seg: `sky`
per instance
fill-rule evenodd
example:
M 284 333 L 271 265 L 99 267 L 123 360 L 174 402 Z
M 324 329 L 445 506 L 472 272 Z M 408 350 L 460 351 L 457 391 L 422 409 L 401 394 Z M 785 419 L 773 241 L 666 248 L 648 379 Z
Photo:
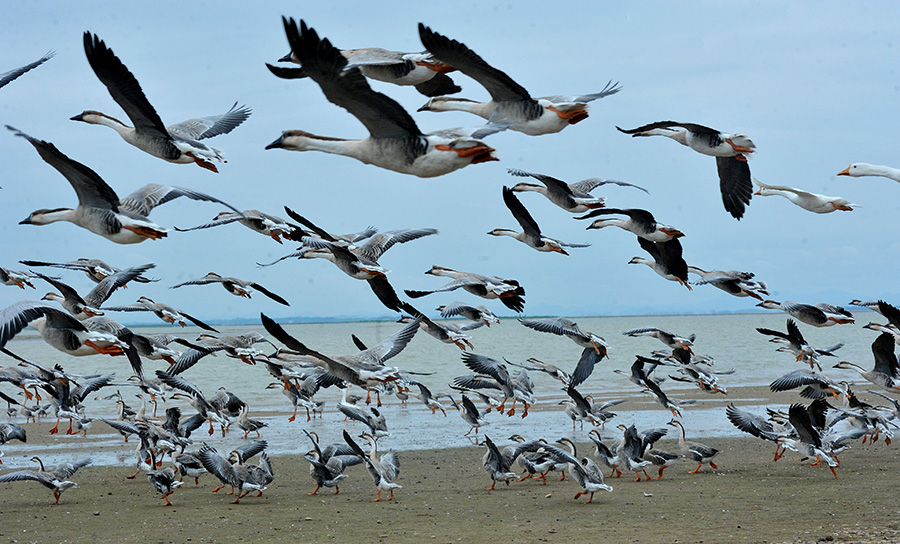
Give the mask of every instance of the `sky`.
M 853 298 L 900 301 L 899 183 L 886 179 L 835 176 L 853 161 L 900 167 L 897 137 L 890 128 L 900 124 L 897 26 L 900 10 L 894 3 L 760 3 L 567 3 L 565 9 L 548 9 L 546 2 L 519 1 L 509 4 L 393 2 L 300 3 L 296 2 L 85 3 L 55 2 L 7 4 L 0 41 L 0 73 L 24 65 L 54 49 L 56 57 L 0 90 L 0 121 L 56 145 L 63 153 L 95 170 L 122 197 L 148 182 L 182 186 L 209 193 L 237 207 L 284 216 L 285 204 L 331 232 L 355 232 L 373 224 L 381 230 L 433 226 L 440 234 L 393 247 L 381 260 L 395 289 L 429 290 L 443 285 L 444 279 L 422 274 L 433 265 L 518 279 L 526 291 L 525 315 L 606 315 L 753 311 L 753 299 L 732 297 L 708 285 L 688 290 L 629 260 L 644 255 L 633 235 L 617 229 L 592 230 L 536 193 L 518 195 L 547 236 L 592 245 L 563 255 L 539 253 L 510 238 L 486 235 L 493 227 L 519 228 L 502 201 L 501 188 L 521 181 L 506 174 L 507 167 L 542 173 L 570 182 L 594 176 L 645 186 L 651 194 L 620 187 L 599 188 L 609 207 L 641 207 L 684 232 L 684 259 L 700 268 L 746 270 L 768 283 L 773 299 L 846 304 Z M 622 92 L 592 103 L 589 118 L 556 134 L 535 137 L 509 131 L 488 137 L 501 161 L 470 166 L 439 178 L 419 179 L 326 153 L 263 149 L 288 128 L 342 138 L 364 138 L 366 129 L 348 112 L 328 102 L 313 80 L 279 80 L 265 69 L 289 51 L 280 17 L 301 18 L 340 48 L 378 47 L 401 51 L 422 51 L 416 28 L 418 21 L 460 41 L 537 96 L 597 92 L 610 80 L 621 83 Z M 121 246 L 65 222 L 41 227 L 17 224 L 35 209 L 74 206 L 76 196 L 64 178 L 41 160 L 26 140 L 0 130 L 0 267 L 22 270 L 19 259 L 63 261 L 97 257 L 121 268 L 152 262 L 160 282 L 116 292 L 108 304 L 131 304 L 142 294 L 206 320 L 253 318 L 261 311 L 273 317 L 395 318 L 362 282 L 347 277 L 327 261 L 289 260 L 264 269 L 257 266 L 295 250 L 235 224 Z M 165 124 L 224 112 L 236 101 L 254 109 L 250 119 L 231 133 L 209 141 L 229 159 L 215 174 L 195 166 L 169 164 L 128 145 L 110 129 L 68 120 L 88 108 L 126 119 L 86 62 L 81 39 L 85 30 L 97 33 L 135 75 Z M 779 197 L 754 197 L 742 221 L 736 221 L 722 207 L 714 161 L 664 137 L 632 138 L 616 131 L 662 120 L 692 122 L 751 137 L 758 149 L 749 166 L 760 181 L 846 198 L 861 208 L 817 216 Z M 410 111 L 422 131 L 482 124 L 482 119 L 463 112 L 414 112 L 427 100 L 412 88 L 370 82 Z M 254 281 L 292 302 L 285 308 L 257 294 L 251 301 L 230 295 L 217 285 L 168 288 L 211 271 Z M 161 226 L 186 228 L 212 220 L 222 206 L 179 199 L 154 210 L 150 217 Z M 483 301 L 460 291 L 435 295 L 413 302 L 431 316 L 438 305 L 460 300 L 486 304 L 499 315 L 515 315 L 496 301 Z M 0 307 L 41 297 L 51 287 L 38 284 L 37 291 L 0 287 Z M 486 101 L 489 95 L 478 83 L 457 72 L 451 76 L 464 90 L 456 96 Z M 64 280 L 83 292 L 94 286 L 82 274 L 59 271 Z M 122 322 L 152 322 L 152 317 L 119 314 Z

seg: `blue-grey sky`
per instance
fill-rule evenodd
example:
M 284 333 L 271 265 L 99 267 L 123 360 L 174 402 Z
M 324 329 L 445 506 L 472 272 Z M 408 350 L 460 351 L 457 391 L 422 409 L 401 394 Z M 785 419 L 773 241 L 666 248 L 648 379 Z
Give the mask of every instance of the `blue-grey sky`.
M 73 3 L 57 2 L 6 4 L 0 43 L 0 72 L 31 62 L 52 48 L 57 57 L 0 90 L 0 121 L 55 144 L 62 152 L 94 169 L 122 196 L 149 182 L 189 187 L 215 195 L 241 209 L 254 208 L 281 216 L 286 204 L 333 232 L 352 232 L 373 224 L 382 230 L 435 226 L 441 234 L 392 248 L 381 260 L 397 290 L 437 288 L 443 280 L 422 274 L 434 264 L 519 279 L 526 290 L 526 314 L 599 315 L 630 313 L 736 311 L 753 308 L 752 299 L 737 299 L 707 285 L 689 291 L 627 261 L 642 253 L 634 236 L 618 229 L 591 230 L 535 193 L 519 195 L 547 236 L 593 245 L 564 255 L 539 253 L 511 239 L 485 235 L 494 227 L 518 227 L 501 199 L 501 186 L 516 183 L 505 169 L 519 168 L 573 181 L 589 177 L 615 178 L 644 186 L 651 194 L 616 187 L 594 191 L 615 207 L 642 207 L 688 234 L 682 239 L 687 262 L 705 268 L 749 270 L 768 283 L 775 299 L 846 304 L 852 298 L 898 300 L 900 184 L 887 179 L 836 177 L 851 161 L 900 166 L 898 126 L 898 9 L 894 3 L 745 4 L 729 3 L 570 3 L 558 8 L 531 0 L 492 6 L 483 2 L 428 3 L 314 2 Z M 557 134 L 534 137 L 509 131 L 489 138 L 501 161 L 471 166 L 436 179 L 418 179 L 326 153 L 263 150 L 287 128 L 344 138 L 364 138 L 366 130 L 353 116 L 327 101 L 314 81 L 276 79 L 264 67 L 289 52 L 280 16 L 302 18 L 337 46 L 419 51 L 418 21 L 466 44 L 537 96 L 597 92 L 611 79 L 622 84 L 622 92 L 591 104 L 590 118 Z M 154 261 L 160 283 L 117 292 L 109 303 L 128 304 L 143 294 L 203 318 L 271 316 L 391 316 L 362 282 L 348 278 L 326 261 L 288 261 L 263 270 L 256 267 L 293 250 L 235 224 L 127 246 L 117 245 L 65 222 L 42 227 L 18 225 L 34 209 L 75 205 L 75 195 L 64 178 L 41 160 L 29 144 L 4 130 L 0 134 L 0 234 L 4 243 L 0 266 L 17 269 L 21 259 L 62 261 L 91 256 L 121 267 Z M 226 111 L 235 100 L 253 108 L 253 116 L 234 132 L 211 141 L 229 158 L 217 175 L 192 165 L 171 165 L 131 147 L 109 128 L 68 121 L 86 108 L 126 119 L 84 59 L 82 32 L 97 33 L 131 70 L 166 124 Z M 750 136 L 758 147 L 749 167 L 761 181 L 847 198 L 861 209 L 819 216 L 777 197 L 754 197 L 743 220 L 736 221 L 722 208 L 714 161 L 666 138 L 631 138 L 616 131 L 660 120 L 694 122 Z M 256 281 L 291 301 L 287 309 L 259 295 L 249 301 L 230 296 L 218 286 L 167 287 L 211 271 Z M 150 217 L 163 226 L 189 227 L 213 219 L 221 206 L 177 200 L 155 210 Z M 482 120 L 468 113 L 412 113 L 422 131 L 481 124 Z M 371 83 L 413 112 L 426 101 L 413 88 Z M 0 306 L 42 296 L 50 287 L 39 284 L 37 292 L 0 288 Z M 482 302 L 461 292 L 431 296 L 415 303 L 425 311 L 457 299 Z M 457 72 L 462 98 L 488 99 L 485 89 Z M 83 291 L 93 286 L 82 275 L 63 273 L 64 280 Z M 496 301 L 488 305 L 502 316 L 511 313 Z

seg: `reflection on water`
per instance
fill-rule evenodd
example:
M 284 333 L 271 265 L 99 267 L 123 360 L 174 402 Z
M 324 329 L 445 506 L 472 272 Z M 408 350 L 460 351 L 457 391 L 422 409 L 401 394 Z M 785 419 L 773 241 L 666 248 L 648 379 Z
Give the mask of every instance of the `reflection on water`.
M 736 369 L 734 374 L 719 378 L 726 387 L 767 384 L 782 374 L 799 367 L 790 355 L 773 351 L 777 346 L 755 331 L 756 326 L 784 330 L 785 314 L 577 318 L 580 328 L 602 335 L 610 345 L 610 359 L 602 361 L 579 390 L 599 400 L 628 397 L 629 401 L 613 409 L 619 416 L 610 421 L 603 436 L 619 438 L 615 425 L 635 423 L 639 428 L 663 427 L 672 416 L 612 369 L 629 370 L 635 356 L 665 347 L 655 339 L 624 337 L 620 332 L 640 326 L 655 326 L 680 335 L 696 334 L 695 353 L 713 356 L 716 370 Z M 250 366 L 221 354 L 207 357 L 182 375 L 210 396 L 222 385 L 251 405 L 251 416 L 269 424 L 262 432 L 273 454 L 306 452 L 310 445 L 301 429 L 316 430 L 323 442 L 340 441 L 342 428 L 356 435 L 365 429 L 360 423 L 345 422 L 335 407 L 341 393 L 335 389 L 321 391 L 316 398 L 327 402 L 324 418 L 306 422 L 302 408 L 295 422 L 286 421 L 292 407 L 278 389 L 264 389 L 273 379 L 262 365 Z M 456 447 L 474 444 L 463 435 L 469 428 L 447 402 L 448 416 L 434 415 L 412 396 L 408 408 L 386 395 L 384 410 L 391 436 L 379 440 L 379 448 L 400 450 Z M 499 324 L 470 332 L 476 353 L 520 363 L 531 356 L 572 370 L 582 350 L 568 339 L 530 330 L 509 318 Z M 558 401 L 565 397 L 561 383 L 545 374 L 531 372 L 538 402 L 526 418 L 487 414 L 488 424 L 481 430 L 502 443 L 513 433 L 554 440 L 565 435 L 585 443 L 589 428 L 574 430 Z M 421 331 L 404 351 L 387 364 L 430 375 L 416 377 L 435 393 L 453 392 L 446 386 L 457 376 L 470 373 L 460 361 L 460 351 L 453 345 L 442 344 Z M 348 354 L 356 352 L 350 337 L 354 333 L 370 347 L 403 325 L 387 322 L 285 325 L 286 330 L 310 347 L 326 354 Z M 46 366 L 60 364 L 70 373 L 116 373 L 116 381 L 124 384 L 131 370 L 124 358 L 103 356 L 72 358 L 48 347 L 33 330 L 26 329 L 6 346 L 20 356 Z M 40 447 L 40 453 L 50 463 L 81 456 L 79 449 L 92 456 L 96 464 L 133 464 L 135 443 L 124 444 L 118 434 L 108 434 L 108 427 L 99 423 L 90 430 L 88 438 L 59 436 L 52 445 Z M 689 436 L 704 437 L 738 434 L 724 417 L 721 395 L 710 396 L 689 385 L 666 380 L 662 388 L 677 399 L 698 401 L 682 409 Z M 807 341 L 818 347 L 844 342 L 839 358 L 870 366 L 873 333 L 853 324 L 822 329 L 802 328 Z M 15 442 L 3 446 L 5 468 L 30 466 L 28 459 L 39 451 L 32 445 Z M 88 417 L 115 418 L 115 401 L 98 399 L 115 391 L 108 388 L 85 401 Z M 224 438 L 218 433 L 209 437 L 203 429 L 193 437 L 226 452 L 242 442 L 237 427 Z M 153 327 L 135 330 L 146 334 L 177 333 L 194 340 L 200 330 Z M 132 407 L 140 407 L 136 387 L 117 387 Z M 159 406 L 160 415 L 169 405 L 179 405 L 187 416 L 194 411 L 185 401 L 169 401 Z M 856 379 L 855 373 L 828 368 L 824 372 L 838 379 Z M 220 327 L 221 334 L 238 334 L 263 327 Z M 166 364 L 145 360 L 145 372 L 149 375 Z M 2 356 L 1 366 L 15 364 L 9 357 Z M 12 386 L 3 385 L 3 392 L 14 394 Z M 256 344 L 265 351 L 267 344 Z

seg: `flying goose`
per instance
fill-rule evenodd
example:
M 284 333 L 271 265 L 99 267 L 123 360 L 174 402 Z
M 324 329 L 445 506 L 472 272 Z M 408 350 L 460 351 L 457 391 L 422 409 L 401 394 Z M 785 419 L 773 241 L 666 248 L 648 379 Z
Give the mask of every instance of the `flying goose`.
M 769 185 L 761 182 L 754 177 L 753 182 L 760 187 L 753 195 L 768 196 L 781 196 L 787 199 L 796 205 L 810 212 L 821 214 L 830 213 L 838 210 L 845 211 L 852 211 L 857 205 L 851 203 L 845 199 L 838 197 L 834 197 L 812 193 L 803 190 L 785 186 Z
M 256 210 L 252 209 L 240 212 L 226 211 L 220 212 L 212 221 L 194 227 L 186 228 L 173 227 L 176 231 L 185 232 L 202 229 L 210 228 L 231 223 L 238 222 L 256 232 L 272 238 L 278 243 L 282 243 L 281 237 L 296 241 L 300 241 L 307 233 L 297 226 L 289 223 L 285 219 Z
M 107 277 L 121 271 L 121 269 L 114 267 L 99 259 L 94 259 L 80 258 L 73 261 L 59 263 L 55 263 L 42 261 L 24 260 L 19 262 L 24 265 L 33 267 L 38 266 L 43 266 L 82 271 L 92 282 L 99 283 Z M 132 279 L 139 283 L 150 283 L 160 281 L 157 279 L 153 279 L 140 275 Z
M 575 218 L 581 220 L 606 215 L 626 215 L 629 219 L 607 218 L 596 219 L 586 229 L 599 229 L 610 226 L 615 226 L 632 233 L 650 242 L 666 242 L 672 239 L 681 237 L 685 234 L 673 227 L 658 222 L 648 210 L 637 209 L 600 208 L 592 211 L 586 215 Z
M 824 303 L 818 303 L 813 305 L 792 301 L 779 302 L 772 300 L 765 300 L 755 305 L 767 309 L 780 309 L 800 321 L 809 325 L 820 327 L 831 326 L 837 324 L 851 324 L 856 322 L 851 313 L 840 307 Z
M 130 127 L 115 118 L 94 110 L 86 110 L 70 119 L 72 120 L 107 126 L 115 130 L 127 142 L 145 152 L 169 162 L 182 164 L 195 163 L 206 169 L 217 172 L 217 168 L 210 160 L 225 162 L 219 150 L 205 145 L 199 140 L 230 132 L 246 120 L 252 111 L 245 106 L 238 108 L 237 102 L 224 114 L 189 120 L 166 127 L 146 97 L 136 78 L 98 36 L 85 31 L 84 36 L 85 54 L 94 72 L 135 126 Z
M 853 177 L 874 176 L 886 177 L 896 181 L 900 181 L 900 169 L 884 166 L 865 163 L 853 163 L 842 171 L 836 175 L 844 175 Z
M 474 295 L 488 299 L 499 299 L 506 306 L 516 312 L 523 312 L 525 289 L 519 285 L 518 281 L 499 277 L 467 272 L 462 272 L 436 265 L 424 273 L 431 275 L 450 277 L 453 281 L 437 289 L 428 291 L 405 290 L 406 294 L 414 299 L 434 293 L 451 291 L 461 288 Z
M 0 74 L 0 88 L 13 81 L 27 72 L 39 66 L 56 55 L 54 51 L 50 51 L 38 60 L 21 67 Z
M 743 217 L 745 206 L 749 205 L 753 191 L 750 172 L 746 157 L 755 151 L 755 144 L 744 135 L 726 133 L 697 124 L 663 121 L 648 124 L 634 129 L 626 130 L 616 127 L 619 131 L 634 137 L 660 135 L 668 137 L 702 154 L 716 157 L 722 199 L 725 209 L 735 218 L 739 220 Z
M 68 221 L 119 244 L 139 243 L 147 239 L 159 239 L 167 236 L 166 230 L 148 219 L 147 215 L 157 206 L 182 196 L 195 200 L 214 202 L 227 206 L 237 212 L 235 208 L 216 198 L 197 191 L 153 183 L 143 186 L 121 200 L 116 193 L 98 174 L 86 166 L 71 159 L 58 150 L 52 143 L 36 139 L 8 125 L 7 128 L 33 145 L 43 160 L 52 166 L 67 179 L 78 197 L 79 202 L 76 208 L 39 209 L 18 224 L 44 225 L 59 221 Z
M 502 190 L 503 198 L 505 204 L 524 231 L 518 232 L 513 230 L 498 228 L 488 232 L 489 235 L 498 236 L 509 236 L 541 252 L 555 252 L 568 255 L 564 248 L 576 248 L 589 247 L 591 244 L 575 244 L 567 243 L 551 238 L 542 235 L 539 226 L 528 211 L 510 188 L 504 186 Z
M 144 295 L 138 299 L 136 303 L 131 305 L 115 306 L 108 306 L 104 309 L 108 311 L 122 311 L 126 312 L 149 311 L 154 313 L 157 317 L 165 322 L 172 324 L 178 324 L 182 327 L 186 327 L 186 321 L 190 321 L 200 328 L 210 331 L 218 333 L 216 329 L 193 317 L 182 311 L 168 305 L 161 303 L 157 303 Z
M 475 322 L 480 322 L 489 327 L 493 324 L 499 324 L 499 318 L 483 305 L 474 306 L 459 301 L 438 307 L 437 311 L 441 312 L 441 317 L 448 318 L 455 316 L 460 316 Z
M 683 249 L 679 240 L 674 238 L 664 242 L 653 242 L 639 236 L 637 238 L 640 246 L 651 255 L 652 261 L 638 256 L 632 258 L 628 264 L 645 264 L 662 277 L 670 281 L 675 281 L 686 287 L 689 291 L 693 289 L 688 282 L 688 266 L 682 255 Z
M 105 278 L 100 282 L 85 296 L 81 297 L 74 288 L 63 282 L 41 274 L 36 275 L 46 281 L 59 291 L 59 294 L 52 292 L 46 294 L 41 300 L 56 300 L 71 314 L 79 319 L 83 319 L 104 314 L 99 308 L 112 294 L 116 290 L 155 266 L 154 264 L 150 263 L 117 272 Z
M 215 283 L 219 283 L 231 294 L 241 297 L 251 298 L 250 296 L 254 289 L 258 291 L 274 301 L 287 306 L 291 305 L 285 299 L 254 282 L 243 280 L 233 277 L 224 277 L 211 271 L 204 277 L 186 281 L 169 288 L 173 289 L 187 285 L 206 285 Z
M 726 271 L 718 270 L 712 270 L 708 271 L 692 265 L 687 265 L 688 272 L 699 275 L 701 279 L 692 283 L 696 285 L 710 284 L 736 297 L 752 297 L 762 301 L 761 294 L 768 295 L 766 282 L 761 281 L 753 281 L 754 273 L 731 270 Z
M 420 22 L 418 26 L 420 39 L 425 47 L 436 59 L 449 65 L 477 81 L 487 90 L 491 97 L 491 101 L 479 102 L 467 99 L 442 96 L 431 99 L 417 111 L 467 111 L 488 120 L 497 119 L 510 124 L 509 128 L 530 135 L 539 135 L 559 132 L 569 125 L 578 123 L 588 117 L 589 102 L 617 93 L 622 88 L 610 81 L 599 93 L 571 96 L 551 96 L 532 98 L 528 91 L 503 72 L 491 66 L 464 44 L 433 31 Z
M 419 93 L 430 97 L 454 94 L 462 90 L 446 74 L 456 69 L 437 60 L 428 52 L 400 52 L 387 50 L 380 48 L 359 48 L 339 51 L 347 60 L 344 71 L 356 68 L 367 78 L 402 86 L 414 86 Z M 274 66 L 267 63 L 269 70 L 278 77 L 285 79 L 297 79 L 309 77 L 309 72 L 305 67 L 289 68 Z M 278 61 L 303 64 L 290 52 Z
M 850 369 L 855 370 L 866 380 L 886 390 L 895 390 L 900 389 L 900 362 L 895 352 L 895 344 L 893 336 L 888 333 L 881 333 L 872 344 L 872 351 L 875 362 L 874 367 L 868 371 L 857 364 L 847 361 L 841 361 L 833 368 Z
M 397 102 L 385 95 L 372 90 L 359 69 L 344 70 L 348 60 L 326 39 L 320 39 L 317 33 L 300 20 L 300 29 L 292 18 L 283 18 L 284 28 L 294 57 L 304 66 L 310 77 L 318 84 L 328 100 L 352 113 L 368 129 L 369 137 L 359 140 L 349 140 L 315 135 L 301 130 L 287 130 L 265 149 L 279 148 L 298 151 L 314 150 L 353 157 L 362 162 L 397 172 L 422 177 L 433 177 L 443 175 L 472 164 L 495 160 L 494 150 L 478 139 L 507 127 L 493 125 L 469 131 L 449 130 L 423 134 L 409 114 Z
M 605 206 L 605 197 L 595 197 L 589 194 L 593 190 L 601 185 L 612 184 L 636 188 L 648 192 L 643 188 L 629 183 L 598 178 L 590 178 L 574 183 L 567 183 L 551 176 L 511 168 L 506 170 L 510 175 L 518 177 L 530 177 L 540 181 L 541 185 L 524 182 L 518 183 L 511 189 L 515 192 L 522 192 L 531 191 L 540 193 L 557 206 L 572 213 L 581 213 Z

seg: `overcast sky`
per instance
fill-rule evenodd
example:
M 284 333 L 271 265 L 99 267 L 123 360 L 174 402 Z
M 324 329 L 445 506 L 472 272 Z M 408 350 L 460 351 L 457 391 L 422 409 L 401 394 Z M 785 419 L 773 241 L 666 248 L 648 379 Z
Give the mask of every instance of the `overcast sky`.
M 740 4 L 736 3 L 567 3 L 563 9 L 528 0 L 488 8 L 484 2 L 429 3 L 361 2 L 280 2 L 79 3 L 63 1 L 4 5 L 0 73 L 34 61 L 52 48 L 57 57 L 0 90 L 0 121 L 55 144 L 63 153 L 95 170 L 122 196 L 151 181 L 208 192 L 242 209 L 253 208 L 281 216 L 286 204 L 332 232 L 353 232 L 372 224 L 382 230 L 434 226 L 441 234 L 392 248 L 380 261 L 396 289 L 436 289 L 444 279 L 423 275 L 433 264 L 518 279 L 526 290 L 526 315 L 596 315 L 752 310 L 753 299 L 737 299 L 707 285 L 689 291 L 628 260 L 643 253 L 633 235 L 614 228 L 593 231 L 534 192 L 519 195 L 547 236 L 593 245 L 564 255 L 539 253 L 509 238 L 486 235 L 494 227 L 519 228 L 501 199 L 501 187 L 517 182 L 505 169 L 519 168 L 573 181 L 591 177 L 620 179 L 646 187 L 650 194 L 618 187 L 598 189 L 612 207 L 641 207 L 686 233 L 683 252 L 687 262 L 705 268 L 748 270 L 769 284 L 774 299 L 845 304 L 852 298 L 900 300 L 899 183 L 887 179 L 836 177 L 851 161 L 900 166 L 897 22 L 900 11 L 895 3 Z M 314 81 L 277 79 L 265 68 L 289 51 L 280 16 L 300 17 L 340 48 L 377 47 L 405 51 L 422 50 L 415 26 L 420 21 L 468 46 L 537 96 L 597 92 L 610 80 L 621 82 L 622 92 L 591 104 L 590 118 L 557 134 L 534 137 L 511 131 L 488 138 L 501 161 L 470 166 L 440 178 L 419 179 L 325 153 L 263 149 L 287 128 L 344 138 L 364 138 L 366 130 L 353 116 L 327 101 Z M 20 259 L 63 261 L 98 257 L 120 268 L 153 261 L 160 283 L 117 292 L 109 303 L 128 304 L 143 294 L 206 319 L 256 316 L 392 316 L 362 282 L 349 278 L 325 261 L 286 261 L 264 270 L 255 266 L 295 250 L 297 244 L 280 244 L 234 224 L 124 247 L 66 223 L 37 227 L 17 224 L 35 209 L 74 206 L 77 198 L 65 179 L 41 160 L 27 141 L 0 131 L 2 267 L 21 269 Z M 236 100 L 253 108 L 253 116 L 238 129 L 211 142 L 229 158 L 217 175 L 193 165 L 172 165 L 129 146 L 111 129 L 68 120 L 86 108 L 127 119 L 86 62 L 81 39 L 86 29 L 99 35 L 135 75 L 165 123 L 225 112 Z M 852 212 L 813 215 L 778 197 L 754 197 L 743 220 L 735 221 L 722 207 L 714 161 L 666 138 L 631 138 L 615 131 L 663 119 L 698 123 L 751 137 L 759 148 L 749 167 L 760 181 L 843 197 L 862 207 Z M 212 271 L 255 281 L 290 300 L 289 309 L 258 295 L 250 301 L 231 296 L 218 286 L 167 287 Z M 190 227 L 211 220 L 223 207 L 178 199 L 153 211 L 150 218 L 164 226 Z M 462 112 L 412 113 L 422 131 L 481 124 L 482 119 Z M 411 88 L 371 83 L 413 112 L 427 100 Z M 40 284 L 37 291 L 0 287 L 0 306 L 41 297 L 50 287 Z M 430 296 L 415 303 L 426 312 L 452 300 L 482 301 L 460 292 Z M 462 97 L 486 101 L 487 92 L 471 79 L 454 72 Z M 63 280 L 86 292 L 93 284 L 81 275 L 64 271 Z M 487 304 L 500 315 L 512 314 L 495 300 Z

